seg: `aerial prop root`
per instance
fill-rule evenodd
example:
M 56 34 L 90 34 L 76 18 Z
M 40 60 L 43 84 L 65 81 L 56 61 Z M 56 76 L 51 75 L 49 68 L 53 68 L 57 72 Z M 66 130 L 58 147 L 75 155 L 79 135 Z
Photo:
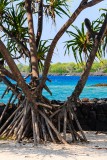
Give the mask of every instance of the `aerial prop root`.
M 26 98 L 24 100 L 20 102 L 20 104 L 17 108 L 2 126 L 0 129 L 0 136 L 6 138 L 12 138 L 16 140 L 17 142 L 21 142 L 22 140 L 29 139 L 29 138 L 33 140 L 35 146 L 36 145 L 42 143 L 47 143 L 45 142 L 51 141 L 54 143 L 59 143 L 68 144 L 70 141 L 67 140 L 67 133 L 69 132 L 71 135 L 71 142 L 83 141 L 87 142 L 87 140 L 78 121 L 78 120 L 74 111 L 71 104 L 70 105 L 61 106 L 46 104 L 41 102 L 37 102 L 39 108 L 35 109 L 34 104 L 30 103 Z M 75 129 L 74 122 L 75 121 L 77 125 L 80 132 L 79 134 Z

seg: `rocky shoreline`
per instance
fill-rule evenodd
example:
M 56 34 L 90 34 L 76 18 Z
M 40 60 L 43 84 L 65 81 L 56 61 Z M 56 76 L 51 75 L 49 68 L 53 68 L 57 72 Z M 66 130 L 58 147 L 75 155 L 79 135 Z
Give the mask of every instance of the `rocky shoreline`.
M 80 73 L 74 73 L 70 74 L 64 73 L 65 74 L 53 73 L 49 73 L 48 76 L 62 76 L 60 75 L 65 76 L 81 76 L 82 72 Z M 99 72 L 92 72 L 91 71 L 90 76 L 107 76 L 107 73 Z M 25 78 L 28 74 L 24 72 L 23 73 L 22 71 L 22 74 Z M 41 75 L 41 74 L 40 73 L 40 75 Z
M 68 73 L 63 74 L 55 73 L 57 74 L 50 73 L 47 75 L 51 75 L 56 76 L 60 75 L 65 76 L 63 75 L 68 76 L 81 76 L 82 72 L 78 73 L 66 74 Z M 90 72 L 90 74 L 88 75 L 93 76 L 107 76 L 107 73 L 99 72 Z

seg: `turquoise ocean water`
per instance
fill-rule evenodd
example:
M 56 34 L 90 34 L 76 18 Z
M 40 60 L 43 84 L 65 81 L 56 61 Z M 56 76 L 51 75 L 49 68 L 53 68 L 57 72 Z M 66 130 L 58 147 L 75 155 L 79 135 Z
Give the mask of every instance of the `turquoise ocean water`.
M 49 87 L 53 94 L 51 97 L 45 90 L 44 90 L 43 94 L 47 97 L 52 100 L 52 99 L 57 100 L 61 100 L 63 101 L 67 99 L 67 97 L 69 97 L 74 89 L 80 77 L 78 76 L 49 76 L 49 79 L 53 82 L 47 82 L 48 87 Z M 107 76 L 89 76 L 88 80 L 84 89 L 81 95 L 80 94 L 80 98 L 82 98 L 86 97 L 91 99 L 94 98 L 107 98 L 107 87 L 95 87 L 91 86 L 100 83 L 107 83 Z M 11 93 L 7 94 L 6 94 L 3 99 L 0 99 L 0 103 L 2 102 L 6 103 L 9 98 L 9 97 Z M 4 91 L 6 87 L 1 81 L 0 84 L 0 97 Z M 30 79 L 28 77 L 27 81 L 28 83 Z

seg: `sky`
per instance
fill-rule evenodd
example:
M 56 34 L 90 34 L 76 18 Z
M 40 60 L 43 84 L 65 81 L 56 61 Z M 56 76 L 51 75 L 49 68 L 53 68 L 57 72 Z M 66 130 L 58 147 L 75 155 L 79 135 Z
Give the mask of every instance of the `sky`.
M 100 15 L 99 8 L 107 8 L 107 0 L 104 0 L 104 1 L 92 7 L 88 8 L 83 11 L 82 11 L 73 24 L 73 25 L 77 25 L 75 26 L 81 27 L 81 24 L 84 20 L 86 18 L 90 19 L 90 21 L 97 19 L 99 16 Z M 67 20 L 68 19 L 65 15 L 63 18 L 63 19 L 57 17 L 56 22 L 56 26 L 50 19 L 50 21 L 47 19 L 44 20 L 43 31 L 42 35 L 42 39 L 49 39 L 47 38 L 51 39 L 51 38 L 53 39 L 56 34 L 61 27 Z M 71 52 L 69 55 L 70 56 L 66 55 L 64 57 L 64 44 L 63 42 L 70 39 L 69 38 L 65 33 L 58 42 L 57 47 L 57 51 L 56 49 L 52 59 L 52 63 L 63 62 L 75 62 L 75 60 L 73 56 L 72 51 Z M 73 0 L 70 4 L 70 8 L 71 14 L 73 13 L 78 6 L 81 1 L 82 0 Z M 67 29 L 70 30 L 70 29 L 71 28 Z

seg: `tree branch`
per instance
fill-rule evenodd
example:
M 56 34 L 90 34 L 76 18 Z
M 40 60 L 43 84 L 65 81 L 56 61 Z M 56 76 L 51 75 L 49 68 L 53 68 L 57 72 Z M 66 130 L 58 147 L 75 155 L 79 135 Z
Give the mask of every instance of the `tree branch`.
M 9 88 L 9 90 L 10 88 L 12 92 L 17 96 L 19 93 L 18 89 L 14 86 L 16 85 L 13 85 L 5 76 L 1 76 L 0 74 L 0 78 L 2 78 L 2 80 L 6 86 L 7 85 Z
M 42 90 L 47 78 L 47 76 L 49 69 L 53 53 L 56 45 L 61 36 L 63 35 L 70 25 L 74 22 L 77 17 L 81 12 L 83 10 L 89 7 L 93 6 L 98 3 L 104 0 L 93 0 L 89 2 L 86 1 L 88 0 L 82 0 L 79 6 L 74 12 L 70 18 L 68 20 L 62 27 L 56 35 L 53 40 L 50 46 L 47 56 L 45 61 L 44 68 L 42 76 L 42 79 L 40 84 L 38 88 L 40 90 Z M 84 3 L 85 2 L 87 3 Z
M 85 6 L 87 7 L 91 7 L 105 0 L 91 0 L 91 1 L 86 3 Z
M 16 80 L 14 76 L 13 75 L 13 74 L 3 67 L 1 69 L 0 67 L 0 72 L 6 76 L 7 76 L 13 80 L 17 81 Z
M 39 7 L 38 18 L 38 28 L 36 38 L 36 46 L 38 49 L 38 47 L 40 40 L 42 32 L 43 24 L 43 0 L 41 0 L 37 3 L 39 3 Z
M 35 102 L 34 95 L 32 95 L 32 93 L 29 89 L 27 84 L 26 84 L 24 79 L 21 74 L 17 66 L 13 60 L 9 52 L 6 48 L 2 41 L 0 39 L 0 51 L 3 57 L 6 61 L 9 67 L 12 72 L 12 73 L 16 79 L 18 85 L 22 90 L 25 96 L 27 97 L 28 101 L 29 101 L 35 105 L 36 105 Z

